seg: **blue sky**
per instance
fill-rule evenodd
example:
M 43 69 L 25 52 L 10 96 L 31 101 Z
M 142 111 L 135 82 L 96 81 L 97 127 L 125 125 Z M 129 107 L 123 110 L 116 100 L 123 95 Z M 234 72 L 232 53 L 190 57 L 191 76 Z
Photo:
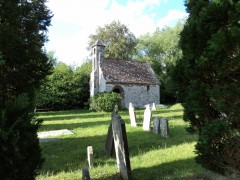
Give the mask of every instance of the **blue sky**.
M 130 31 L 134 33 L 136 37 L 148 33 L 154 32 L 157 27 L 161 28 L 165 26 L 171 26 L 179 20 L 187 16 L 184 5 L 184 0 L 48 0 L 47 5 L 54 15 L 52 19 L 52 25 L 49 29 L 49 41 L 44 47 L 49 51 L 55 51 L 55 55 L 59 61 L 61 61 L 69 65 L 80 65 L 85 59 L 89 57 L 90 52 L 86 48 L 88 45 L 89 35 L 95 33 L 96 28 L 99 26 L 103 26 L 110 23 L 114 20 L 118 20 L 129 28 Z

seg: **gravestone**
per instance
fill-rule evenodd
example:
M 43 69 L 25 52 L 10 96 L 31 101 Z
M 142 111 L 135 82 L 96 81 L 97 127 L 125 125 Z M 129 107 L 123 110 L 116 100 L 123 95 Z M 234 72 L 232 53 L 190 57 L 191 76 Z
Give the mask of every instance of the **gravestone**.
M 90 176 L 89 171 L 87 167 L 84 167 L 82 170 L 82 180 L 90 180 Z
M 105 145 L 105 152 L 108 157 L 111 157 L 109 156 L 113 157 L 115 155 L 114 142 L 112 127 L 112 122 L 111 122 L 108 129 L 107 137 Z
M 93 167 L 93 150 L 92 146 L 88 146 L 87 148 L 88 162 L 90 168 Z
M 151 120 L 152 114 L 151 109 L 149 104 L 145 106 L 147 107 L 146 108 L 144 112 L 143 128 L 143 130 L 148 131 L 152 130 L 151 129 Z
M 136 116 L 134 110 L 134 108 L 132 104 L 133 103 L 129 103 L 129 113 L 131 125 L 132 126 L 136 127 L 137 126 L 136 121 Z
M 169 133 L 168 120 L 167 121 L 166 117 L 164 117 L 160 119 L 160 131 L 162 136 L 166 138 L 169 137 Z
M 152 105 L 152 110 L 156 110 L 156 106 L 154 102 Z
M 157 118 L 155 118 L 153 122 L 154 126 L 153 130 L 155 134 L 160 134 L 160 120 L 157 116 Z
M 126 131 L 125 124 L 121 117 L 121 116 L 118 115 L 118 109 L 116 105 L 112 114 L 112 126 L 114 141 L 116 156 L 118 169 L 122 178 L 125 180 L 129 180 L 131 175 L 130 159 L 129 158 L 128 144 Z

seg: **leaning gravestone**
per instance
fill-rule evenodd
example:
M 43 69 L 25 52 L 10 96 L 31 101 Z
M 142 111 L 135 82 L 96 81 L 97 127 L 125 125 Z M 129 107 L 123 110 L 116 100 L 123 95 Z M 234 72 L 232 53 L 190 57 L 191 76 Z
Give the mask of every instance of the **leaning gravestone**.
M 149 104 L 145 106 L 147 107 L 146 108 L 144 112 L 143 128 L 143 130 L 148 131 L 150 131 L 151 127 L 151 120 L 152 114 L 151 109 Z
M 129 111 L 131 126 L 137 127 L 135 126 L 137 126 L 136 121 L 136 116 L 134 111 L 134 107 L 133 107 L 132 103 L 129 103 Z
M 111 157 L 109 156 L 113 157 L 115 153 L 114 146 L 113 132 L 112 127 L 112 122 L 111 122 L 108 129 L 107 137 L 105 145 L 105 152 L 108 157 Z
M 129 155 L 127 137 L 126 130 L 124 121 L 122 120 L 121 116 L 118 115 L 118 109 L 116 105 L 112 114 L 112 128 L 114 140 L 116 156 L 118 169 L 119 169 L 121 177 L 125 180 L 129 180 L 131 175 L 131 171 Z
M 168 120 L 164 117 L 160 119 L 160 128 L 161 134 L 162 136 L 167 138 L 168 136 L 169 138 L 169 133 Z
M 153 122 L 154 126 L 153 130 L 155 134 L 160 134 L 160 120 L 157 116 L 157 118 L 155 118 Z

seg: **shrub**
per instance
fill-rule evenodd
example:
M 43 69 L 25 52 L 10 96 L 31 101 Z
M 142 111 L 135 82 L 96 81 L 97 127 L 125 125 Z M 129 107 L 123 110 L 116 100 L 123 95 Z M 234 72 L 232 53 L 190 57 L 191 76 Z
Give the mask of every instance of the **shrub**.
M 103 93 L 99 93 L 93 97 L 91 98 L 90 107 L 98 111 L 105 111 L 109 112 L 113 110 L 114 106 L 117 104 L 120 109 L 121 107 L 121 98 L 120 94 L 112 92 L 111 93 L 105 92 Z
M 240 143 L 239 145 L 240 140 L 236 133 L 232 131 L 230 125 L 226 121 L 220 120 L 214 120 L 214 121 L 206 123 L 203 128 L 199 136 L 198 142 L 196 146 L 198 157 L 197 155 L 196 161 L 201 164 L 207 169 L 223 174 L 225 173 L 227 167 L 231 167 L 234 170 L 240 169 Z M 233 173 L 235 172 L 230 172 Z
M 41 124 L 41 120 L 35 120 L 33 113 L 30 113 L 32 108 L 26 95 L 21 95 L 13 101 L 7 101 L 5 109 L 0 109 L 0 163 L 0 179 L 33 179 L 37 175 L 37 171 L 41 168 L 43 161 L 41 157 L 41 151 L 37 134 L 37 130 Z

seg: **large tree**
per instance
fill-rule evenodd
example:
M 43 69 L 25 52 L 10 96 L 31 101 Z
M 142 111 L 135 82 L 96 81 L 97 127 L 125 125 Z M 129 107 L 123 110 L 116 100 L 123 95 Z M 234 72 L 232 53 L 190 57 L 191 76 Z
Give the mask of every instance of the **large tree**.
M 37 132 L 40 122 L 34 118 L 33 110 L 34 108 L 34 98 L 35 90 L 40 86 L 41 82 L 49 72 L 52 66 L 42 48 L 47 40 L 47 29 L 50 24 L 52 14 L 46 6 L 44 0 L 1 0 L 0 3 L 0 87 L 0 162 L 0 179 L 34 179 L 42 163 L 41 152 L 37 136 Z
M 110 24 L 107 24 L 102 27 L 98 27 L 95 34 L 91 34 L 89 37 L 89 44 L 88 48 L 91 49 L 91 46 L 95 43 L 97 39 L 101 40 L 105 45 L 106 46 L 105 51 L 105 58 L 110 58 L 122 60 L 128 60 L 132 59 L 136 52 L 137 39 L 131 31 L 130 33 L 130 31 L 126 25 L 122 24 L 118 21 L 114 21 Z
M 147 61 L 152 67 L 161 83 L 161 103 L 173 103 L 176 99 L 175 94 L 172 90 L 172 86 L 170 74 L 178 59 L 182 57 L 182 52 L 179 46 L 180 33 L 183 28 L 183 21 L 179 21 L 174 27 L 166 27 L 162 29 L 157 28 L 153 34 L 148 34 L 141 36 L 138 41 L 137 49 L 138 55 L 138 59 L 142 61 Z
M 240 115 L 240 27 L 239 23 L 240 11 L 240 4 L 238 0 L 187 0 L 186 5 L 189 17 L 181 34 L 181 46 L 183 53 L 183 57 L 177 64 L 173 78 L 178 86 L 179 100 L 183 103 L 184 109 L 184 119 L 190 123 L 189 131 L 199 133 L 199 138 L 196 146 L 197 154 L 197 162 L 201 164 L 206 168 L 224 174 L 230 172 L 240 173 Z

